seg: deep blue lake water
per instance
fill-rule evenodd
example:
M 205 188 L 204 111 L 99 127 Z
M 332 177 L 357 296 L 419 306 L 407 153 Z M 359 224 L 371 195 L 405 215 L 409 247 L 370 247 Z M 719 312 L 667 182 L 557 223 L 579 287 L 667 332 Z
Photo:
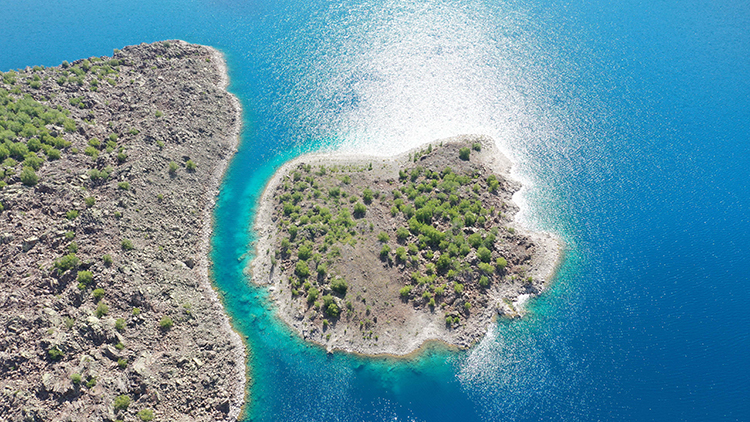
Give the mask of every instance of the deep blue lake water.
M 245 123 L 241 146 L 225 178 L 217 208 L 213 255 L 215 281 L 236 329 L 248 339 L 252 380 L 246 418 L 261 421 L 332 421 L 661 420 L 710 421 L 750 420 L 750 99 L 750 3 L 736 0 L 592 1 L 392 1 L 371 2 L 196 0 L 26 1 L 0 0 L 0 71 L 106 54 L 125 45 L 177 38 L 218 47 L 227 55 L 232 81 L 230 88 L 243 102 Z M 431 348 L 411 360 L 367 359 L 344 354 L 329 355 L 303 343 L 277 322 L 262 290 L 250 286 L 242 272 L 253 235 L 250 229 L 258 196 L 270 175 L 283 161 L 307 151 L 342 149 L 371 154 L 393 154 L 438 138 L 464 133 L 486 133 L 514 162 L 514 175 L 528 186 L 518 200 L 523 206 L 521 218 L 528 226 L 558 232 L 571 246 L 552 288 L 530 305 L 531 314 L 522 321 L 499 322 L 483 342 L 465 353 Z

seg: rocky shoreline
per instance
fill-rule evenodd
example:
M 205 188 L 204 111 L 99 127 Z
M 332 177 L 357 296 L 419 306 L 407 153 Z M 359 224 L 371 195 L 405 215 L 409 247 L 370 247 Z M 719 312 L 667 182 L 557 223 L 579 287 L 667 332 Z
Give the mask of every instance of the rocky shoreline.
M 284 164 L 270 180 L 261 199 L 255 223 L 257 233 L 256 256 L 249 268 L 254 283 L 267 285 L 278 308 L 278 317 L 305 339 L 319 344 L 330 351 L 339 350 L 367 355 L 409 355 L 431 340 L 462 348 L 469 347 L 484 336 L 496 316 L 521 317 L 525 300 L 541 293 L 554 275 L 561 258 L 563 247 L 562 241 L 552 234 L 528 231 L 514 221 L 518 210 L 510 198 L 521 186 L 509 178 L 510 163 L 496 148 L 493 140 L 482 136 L 467 135 L 438 141 L 390 158 L 351 156 L 339 154 L 307 154 Z M 375 245 L 367 244 L 365 219 L 373 212 L 369 231 L 388 230 L 394 220 L 375 206 L 381 198 L 386 209 L 394 202 L 390 195 L 401 168 L 416 163 L 438 162 L 460 167 L 458 148 L 478 144 L 480 151 L 472 151 L 472 158 L 500 177 L 501 194 L 506 216 L 501 219 L 506 237 L 516 239 L 517 245 L 498 246 L 508 256 L 508 268 L 495 277 L 499 280 L 476 290 L 482 293 L 471 297 L 484 305 L 453 311 L 455 303 L 464 303 L 460 297 L 440 290 L 440 298 L 450 303 L 427 304 L 428 297 L 434 300 L 438 295 L 422 287 L 423 282 L 403 281 L 412 288 L 425 290 L 424 300 L 408 293 L 399 300 L 397 280 L 406 278 L 404 272 L 425 268 L 423 264 L 387 260 L 380 256 L 384 272 L 380 272 L 377 253 L 367 252 Z M 366 179 L 380 195 L 368 207 L 364 218 L 355 220 L 354 238 L 340 248 L 342 257 L 330 258 L 327 264 L 321 263 L 329 258 L 323 251 L 317 266 L 328 265 L 346 269 L 324 277 L 346 279 L 347 286 L 339 294 L 318 277 L 317 284 L 310 277 L 304 287 L 294 281 L 294 256 L 285 258 L 279 254 L 280 245 L 286 233 L 279 225 L 285 225 L 278 198 L 292 184 L 289 175 L 298 172 L 294 179 L 317 183 L 322 177 L 314 170 L 321 165 L 331 169 L 355 169 L 351 174 L 342 170 L 341 190 L 358 177 L 357 172 L 370 174 Z M 312 288 L 321 295 L 329 293 L 329 300 L 341 307 L 341 316 L 335 319 L 317 310 L 318 302 L 304 301 L 303 287 L 307 293 Z M 454 161 L 442 161 L 435 151 L 441 148 L 452 149 L 456 156 Z M 451 315 L 461 317 L 461 323 L 447 323 L 446 318 Z M 310 196 L 300 198 L 302 215 Z M 479 262 L 470 253 L 466 258 L 475 260 L 469 265 L 476 267 Z M 416 241 L 416 237 L 409 237 L 401 245 Z M 305 175 L 315 173 L 315 178 L 305 179 Z M 466 286 L 471 290 L 471 281 L 466 277 Z M 362 201 L 352 196 L 351 204 Z M 438 284 L 444 275 L 436 274 Z M 323 241 L 318 237 L 313 243 Z
M 37 67 L 1 74 L 0 153 L 2 164 L 0 178 L 0 328 L 0 420 L 67 420 L 96 421 L 135 420 L 236 420 L 244 404 L 246 381 L 245 346 L 233 330 L 210 283 L 208 255 L 212 226 L 212 209 L 222 175 L 237 146 L 242 114 L 238 100 L 226 91 L 228 77 L 221 53 L 211 48 L 175 40 L 122 48 L 111 57 L 94 57 L 50 68 Z

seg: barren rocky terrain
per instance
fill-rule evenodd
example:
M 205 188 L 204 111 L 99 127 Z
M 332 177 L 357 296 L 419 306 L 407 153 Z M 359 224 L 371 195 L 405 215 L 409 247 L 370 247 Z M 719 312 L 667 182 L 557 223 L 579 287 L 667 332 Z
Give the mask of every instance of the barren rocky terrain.
M 176 40 L 116 49 L 112 57 L 94 57 L 50 68 L 37 67 L 3 73 L 0 82 L 0 333 L 0 421 L 235 420 L 243 403 L 245 387 L 245 349 L 231 327 L 208 280 L 207 253 L 211 227 L 210 212 L 224 168 L 235 150 L 241 123 L 239 102 L 226 91 L 227 78 L 222 56 L 213 49 Z

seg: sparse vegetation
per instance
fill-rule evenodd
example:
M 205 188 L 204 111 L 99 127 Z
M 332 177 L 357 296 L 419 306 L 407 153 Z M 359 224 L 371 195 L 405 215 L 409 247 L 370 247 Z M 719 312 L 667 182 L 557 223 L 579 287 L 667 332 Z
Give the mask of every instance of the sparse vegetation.
M 141 421 L 148 422 L 153 420 L 154 418 L 154 414 L 152 410 L 150 409 L 141 409 L 137 414 L 137 415 Z
M 131 400 L 129 396 L 125 395 L 120 395 L 115 398 L 113 405 L 115 411 L 125 411 L 129 407 Z
M 160 320 L 159 325 L 159 327 L 163 330 L 170 330 L 173 326 L 174 325 L 173 321 L 170 317 L 166 316 L 165 316 Z
M 134 246 L 131 240 L 127 239 L 123 239 L 121 242 L 121 248 L 126 251 L 129 251 L 134 249 Z

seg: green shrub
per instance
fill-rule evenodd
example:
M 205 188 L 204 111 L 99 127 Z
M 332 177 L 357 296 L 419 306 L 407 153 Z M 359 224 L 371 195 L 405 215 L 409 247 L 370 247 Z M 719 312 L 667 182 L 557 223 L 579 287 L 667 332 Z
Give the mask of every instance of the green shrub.
M 142 420 L 140 421 L 148 422 L 153 420 L 154 418 L 154 414 L 152 410 L 150 409 L 141 409 L 137 414 L 137 416 Z
M 84 154 L 88 156 L 92 157 L 93 160 L 97 160 L 99 152 L 98 151 L 95 147 L 91 146 L 87 146 L 84 150 Z
M 21 182 L 27 186 L 33 186 L 37 184 L 39 179 L 35 172 L 33 168 L 29 167 L 24 167 L 20 175 Z
M 131 400 L 129 396 L 125 395 L 120 395 L 115 398 L 113 405 L 115 411 L 121 411 L 127 410 Z
M 374 194 L 374 192 L 368 188 L 365 188 L 363 192 L 363 200 L 366 204 L 370 204 L 372 201 Z
M 440 272 L 444 272 L 448 270 L 451 266 L 452 260 L 449 253 L 443 253 L 438 259 L 436 263 L 436 267 Z
M 86 285 L 90 284 L 93 280 L 93 275 L 91 271 L 79 271 L 77 274 L 77 281 Z
M 397 260 L 401 262 L 405 262 L 407 260 L 408 256 L 404 247 L 398 247 L 395 252 Z
M 34 153 L 29 153 L 23 161 L 23 165 L 32 169 L 36 171 L 40 169 L 44 162 L 45 161 Z
M 387 259 L 389 256 L 391 249 L 389 245 L 383 245 L 383 246 L 380 251 L 380 255 L 381 259 Z
M 115 329 L 117 329 L 119 331 L 123 331 L 125 327 L 125 320 L 122 318 L 118 318 L 115 322 Z
M 396 231 L 396 236 L 398 240 L 403 240 L 407 239 L 410 233 L 409 230 L 404 227 L 399 227 Z
M 306 262 L 302 261 L 298 261 L 296 264 L 295 269 L 295 274 L 301 278 L 306 278 L 310 276 L 310 270 Z
M 470 302 L 468 302 L 468 301 L 464 303 L 464 307 L 467 311 L 470 310 L 471 306 L 472 306 Z
M 59 350 L 57 346 L 52 346 L 54 347 L 49 348 L 47 352 L 50 359 L 54 361 L 58 361 L 59 360 L 64 356 L 63 352 Z
M 173 321 L 170 317 L 166 316 L 165 316 L 160 320 L 159 325 L 162 330 L 168 330 L 172 328 L 173 326 Z
M 91 196 L 84 198 L 84 201 L 87 207 L 91 207 L 95 204 L 96 200 L 95 197 Z
M 310 258 L 312 253 L 312 249 L 309 246 L 305 245 L 301 245 L 298 251 L 298 258 L 301 260 L 306 261 Z
M 123 239 L 121 242 L 121 248 L 126 251 L 133 250 L 134 248 L 134 246 L 131 240 L 127 239 Z
M 331 283 L 331 289 L 340 294 L 345 295 L 347 291 L 348 287 L 348 286 L 344 279 L 337 277 Z
M 399 292 L 400 296 L 405 299 L 407 299 L 409 296 L 411 292 L 412 288 L 412 286 L 408 285 L 403 287 L 399 290 Z
M 119 358 L 117 362 L 119 367 L 122 369 L 126 368 L 128 363 L 124 358 Z
M 390 239 L 388 234 L 384 232 L 380 232 L 377 236 L 378 241 L 382 243 L 385 243 L 389 241 Z
M 86 383 L 86 387 L 90 389 L 91 388 L 92 388 L 96 385 L 97 381 L 98 380 L 94 377 L 91 377 Z
M 496 261 L 496 270 L 499 272 L 503 272 L 507 265 L 507 260 L 503 257 L 499 257 Z
M 65 132 L 74 132 L 77 130 L 77 126 L 74 120 L 70 119 L 66 119 L 63 124 Z
M 72 231 L 67 231 L 64 236 L 65 236 L 66 240 L 71 240 L 75 237 L 75 233 Z
M 155 117 L 157 117 L 158 118 L 163 116 L 163 113 L 162 112 L 157 110 L 155 113 Z
M 125 181 L 118 183 L 118 188 L 122 190 L 129 190 L 130 187 L 129 182 Z
M 62 273 L 71 269 L 79 266 L 79 260 L 74 253 L 71 253 L 65 256 L 64 256 L 55 262 L 55 268 L 57 268 L 60 273 Z
M 67 248 L 69 253 L 76 253 L 78 250 L 78 246 L 77 242 L 71 242 L 68 246 Z
M 481 262 L 478 264 L 478 268 L 484 273 L 487 274 L 491 274 L 495 271 L 495 267 L 492 265 L 487 263 Z
M 102 258 L 103 263 L 107 266 L 110 266 L 113 262 L 112 256 L 109 254 L 105 254 Z
M 366 212 L 366 207 L 363 203 L 359 202 L 358 202 L 354 205 L 353 214 L 356 218 L 361 218 L 365 216 Z
M 340 313 L 340 309 L 331 295 L 327 295 L 322 298 L 323 300 L 323 308 L 325 313 L 329 316 L 334 317 L 338 317 Z
M 472 144 L 472 149 L 476 151 L 481 151 L 481 143 L 476 142 Z
M 196 170 L 197 166 L 190 158 L 185 164 L 186 165 L 186 169 L 191 172 Z
M 316 301 L 319 295 L 319 292 L 317 288 L 313 287 L 308 290 L 307 301 L 308 304 L 311 304 Z
M 477 255 L 482 262 L 485 263 L 489 263 L 491 259 L 491 251 L 482 245 L 481 247 L 479 247 L 477 251 Z
M 175 161 L 171 161 L 168 166 L 168 171 L 170 175 L 172 175 L 176 174 L 177 170 L 178 170 L 179 166 Z
M 68 210 L 66 214 L 66 218 L 69 220 L 73 220 L 78 217 L 79 213 L 77 210 Z
M 140 315 L 141 311 L 140 308 L 136 307 L 134 308 L 133 308 L 131 313 L 133 316 L 137 316 Z
M 100 300 L 104 297 L 105 293 L 104 289 L 100 288 L 96 288 L 98 289 L 93 290 L 92 295 L 95 301 L 99 301 Z
M 459 150 L 459 155 L 460 159 L 465 161 L 469 160 L 470 156 L 470 150 L 468 147 L 464 147 Z
M 107 305 L 103 302 L 99 302 L 99 303 L 95 311 L 95 315 L 99 318 L 100 318 L 105 315 L 108 314 L 109 310 L 108 305 Z
M 74 385 L 78 385 L 80 384 L 82 380 L 82 376 L 80 374 L 76 373 L 70 375 L 71 380 Z
M 463 291 L 464 289 L 464 285 L 459 283 L 455 283 L 454 286 L 454 291 L 455 293 L 460 295 Z
M 117 159 L 119 163 L 123 163 L 126 161 L 127 157 L 128 156 L 124 153 L 123 152 L 119 152 L 117 156 Z

